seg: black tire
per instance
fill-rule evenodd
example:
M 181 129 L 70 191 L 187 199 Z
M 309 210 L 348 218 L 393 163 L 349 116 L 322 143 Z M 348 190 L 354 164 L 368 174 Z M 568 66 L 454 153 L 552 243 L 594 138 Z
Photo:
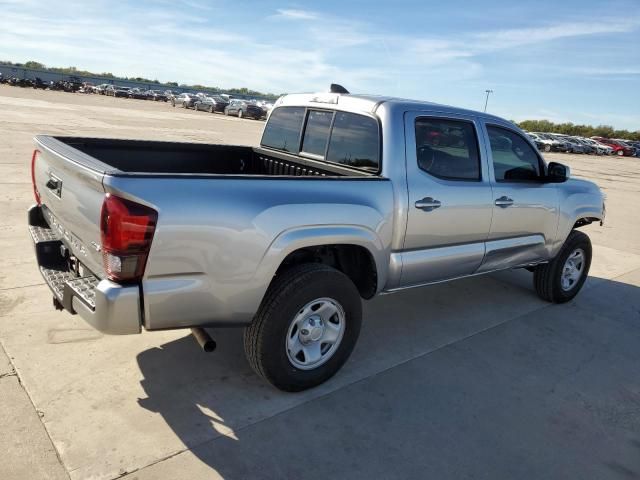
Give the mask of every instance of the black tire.
M 548 144 L 544 146 L 544 151 L 547 152 L 551 152 L 551 145 L 548 145 Z
M 590 240 L 588 236 L 582 232 L 576 230 L 572 230 L 557 256 L 553 260 L 546 264 L 539 265 L 535 268 L 534 275 L 534 284 L 537 294 L 544 300 L 555 303 L 564 303 L 569 301 L 575 297 L 582 287 L 587 278 L 591 262 L 592 254 L 592 248 Z M 581 249 L 584 253 L 584 263 L 580 278 L 567 290 L 563 289 L 561 283 L 563 269 L 569 256 L 574 253 L 577 249 Z
M 292 268 L 275 278 L 266 295 L 253 321 L 244 331 L 244 347 L 247 359 L 256 373 L 280 390 L 293 392 L 305 390 L 321 384 L 330 378 L 340 369 L 350 356 L 359 335 L 362 317 L 362 307 L 358 290 L 350 279 L 340 271 L 322 264 L 303 264 Z M 345 327 L 342 339 L 332 356 L 324 363 L 310 370 L 297 369 L 289 359 L 285 346 L 285 342 L 290 324 L 303 306 L 319 298 L 331 298 L 340 304 L 345 313 Z

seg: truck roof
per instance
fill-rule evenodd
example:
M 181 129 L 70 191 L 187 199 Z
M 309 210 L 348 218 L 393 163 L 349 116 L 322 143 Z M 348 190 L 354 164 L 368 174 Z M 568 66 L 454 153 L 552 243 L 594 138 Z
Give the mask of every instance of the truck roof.
M 407 110 L 415 110 L 429 112 L 451 113 L 455 114 L 470 115 L 504 123 L 506 120 L 500 117 L 482 112 L 432 102 L 377 95 L 353 94 L 345 94 L 321 92 L 319 93 L 300 93 L 283 95 L 276 103 L 275 107 L 284 105 L 293 106 L 309 106 L 331 108 L 338 108 L 342 110 L 355 111 L 372 114 L 383 104 L 394 109 Z

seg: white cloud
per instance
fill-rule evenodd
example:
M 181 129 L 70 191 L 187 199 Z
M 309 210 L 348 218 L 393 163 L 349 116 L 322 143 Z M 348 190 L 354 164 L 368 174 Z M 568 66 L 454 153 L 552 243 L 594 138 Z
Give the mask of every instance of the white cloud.
M 319 18 L 319 14 L 315 12 L 305 10 L 295 9 L 277 9 L 277 14 L 272 17 L 293 20 L 314 20 Z

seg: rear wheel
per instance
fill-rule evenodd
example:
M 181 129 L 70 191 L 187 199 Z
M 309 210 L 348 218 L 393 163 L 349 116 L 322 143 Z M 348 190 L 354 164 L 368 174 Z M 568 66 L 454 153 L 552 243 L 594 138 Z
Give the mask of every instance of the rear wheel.
M 305 264 L 292 268 L 276 278 L 269 289 L 257 314 L 250 326 L 244 331 L 244 345 L 247 358 L 253 369 L 274 386 L 284 391 L 300 391 L 319 385 L 334 375 L 348 359 L 354 347 L 360 331 L 362 312 L 358 290 L 348 277 L 341 272 L 323 264 Z
M 551 150 L 551 146 L 547 144 L 547 145 L 544 146 L 544 151 L 546 152 L 550 152 Z
M 615 153 L 619 156 L 623 156 L 624 154 L 623 150 L 619 150 Z
M 585 234 L 573 229 L 557 256 L 550 262 L 536 267 L 534 273 L 534 284 L 536 291 L 541 298 L 550 302 L 559 303 L 564 303 L 575 297 L 582 287 L 588 275 L 592 256 L 592 249 L 589 237 Z
M 209 113 L 213 113 L 214 111 L 214 110 L 213 106 L 209 106 L 209 110 L 208 108 Z

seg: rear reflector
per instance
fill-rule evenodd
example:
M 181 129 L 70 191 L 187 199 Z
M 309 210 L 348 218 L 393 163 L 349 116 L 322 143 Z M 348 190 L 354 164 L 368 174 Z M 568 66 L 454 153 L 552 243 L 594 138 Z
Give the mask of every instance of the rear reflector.
M 130 282 L 139 281 L 143 276 L 157 221 L 157 212 L 151 208 L 107 193 L 102 206 L 100 223 L 103 258 L 103 265 L 108 278 L 117 282 Z
M 36 184 L 35 173 L 35 169 L 36 161 L 40 153 L 40 151 L 36 149 L 33 153 L 31 163 L 31 176 L 33 189 L 36 203 L 39 205 L 41 204 L 41 198 L 38 190 Z

